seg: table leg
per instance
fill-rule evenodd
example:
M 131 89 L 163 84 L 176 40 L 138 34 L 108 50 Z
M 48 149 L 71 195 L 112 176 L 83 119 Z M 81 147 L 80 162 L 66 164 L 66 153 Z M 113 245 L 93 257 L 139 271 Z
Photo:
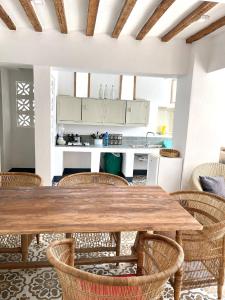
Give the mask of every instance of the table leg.
M 21 244 L 22 260 L 23 262 L 27 260 L 28 256 L 28 248 L 29 244 L 28 241 L 28 235 L 21 235 Z
M 174 300 L 179 300 L 180 298 L 182 282 L 182 276 L 183 272 L 182 267 L 175 273 L 174 290 Z M 181 247 L 182 245 L 182 236 L 181 232 L 177 231 L 176 232 L 176 241 Z

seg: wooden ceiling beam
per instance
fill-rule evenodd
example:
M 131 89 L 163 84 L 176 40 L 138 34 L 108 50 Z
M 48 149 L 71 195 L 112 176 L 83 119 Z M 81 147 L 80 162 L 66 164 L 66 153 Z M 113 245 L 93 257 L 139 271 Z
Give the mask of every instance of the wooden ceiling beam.
M 30 0 L 19 0 L 21 5 L 23 8 L 34 29 L 34 30 L 38 32 L 42 32 L 42 27 L 37 16 L 33 7 Z
M 205 1 L 207 2 L 203 2 L 194 10 L 182 20 L 174 27 L 160 39 L 164 42 L 168 42 L 169 41 L 175 36 L 182 31 L 187 27 L 197 20 L 216 5 L 218 4 L 215 2 Z
M 192 43 L 206 36 L 220 28 L 224 26 L 225 26 L 225 16 L 212 23 L 208 26 L 198 32 L 186 39 L 187 44 L 188 43 Z
M 152 28 L 158 21 L 169 8 L 175 1 L 176 0 L 162 0 L 158 7 L 155 10 L 146 23 L 138 34 L 136 38 L 138 40 L 142 40 L 145 36 Z
M 112 33 L 112 37 L 114 38 L 118 38 L 125 24 L 133 9 L 137 1 L 138 0 L 126 0 L 124 4 L 119 17 L 117 21 L 113 31 Z
M 66 17 L 65 15 L 64 2 L 63 0 L 54 0 L 54 4 L 56 12 L 61 33 L 65 33 L 66 34 L 68 33 Z
M 11 30 L 16 30 L 16 26 L 15 25 L 11 19 L 2 6 L 1 4 L 0 6 L 0 17 L 7 27 Z
M 88 36 L 92 36 L 94 35 L 94 31 L 96 22 L 98 9 L 100 0 L 89 0 L 88 13 L 87 22 L 86 35 Z

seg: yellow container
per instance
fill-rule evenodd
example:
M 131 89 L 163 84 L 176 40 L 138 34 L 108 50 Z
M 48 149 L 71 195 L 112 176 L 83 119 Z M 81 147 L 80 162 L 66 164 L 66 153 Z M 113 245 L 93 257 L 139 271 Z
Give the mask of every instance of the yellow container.
M 161 135 L 165 135 L 166 133 L 166 128 L 167 130 L 166 125 L 162 125 L 161 127 L 160 125 L 160 131 Z

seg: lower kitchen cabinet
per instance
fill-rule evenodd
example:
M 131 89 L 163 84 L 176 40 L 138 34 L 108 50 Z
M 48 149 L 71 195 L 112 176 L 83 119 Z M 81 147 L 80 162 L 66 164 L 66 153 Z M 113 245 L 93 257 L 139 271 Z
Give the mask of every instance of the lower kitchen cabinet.
M 154 155 L 150 154 L 148 159 L 147 178 L 147 184 L 150 185 L 158 185 L 162 187 L 165 191 L 169 192 L 173 192 L 177 191 L 181 189 L 181 180 L 183 163 L 183 159 L 181 158 L 173 158 L 161 157 L 158 155 Z

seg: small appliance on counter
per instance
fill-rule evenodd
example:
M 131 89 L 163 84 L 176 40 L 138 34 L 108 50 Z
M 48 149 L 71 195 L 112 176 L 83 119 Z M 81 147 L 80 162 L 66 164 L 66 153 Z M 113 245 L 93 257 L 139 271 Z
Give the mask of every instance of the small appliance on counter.
M 57 140 L 57 144 L 60 145 L 65 145 L 66 143 L 66 142 L 62 136 L 58 136 Z
M 60 145 L 64 145 L 66 144 L 66 140 L 64 138 L 64 133 L 65 129 L 64 129 L 63 125 L 60 125 L 58 129 L 58 133 L 56 139 L 57 144 Z
M 81 137 L 77 134 L 66 134 L 65 136 L 64 134 L 64 139 L 65 139 L 68 146 L 82 146 L 81 139 Z

